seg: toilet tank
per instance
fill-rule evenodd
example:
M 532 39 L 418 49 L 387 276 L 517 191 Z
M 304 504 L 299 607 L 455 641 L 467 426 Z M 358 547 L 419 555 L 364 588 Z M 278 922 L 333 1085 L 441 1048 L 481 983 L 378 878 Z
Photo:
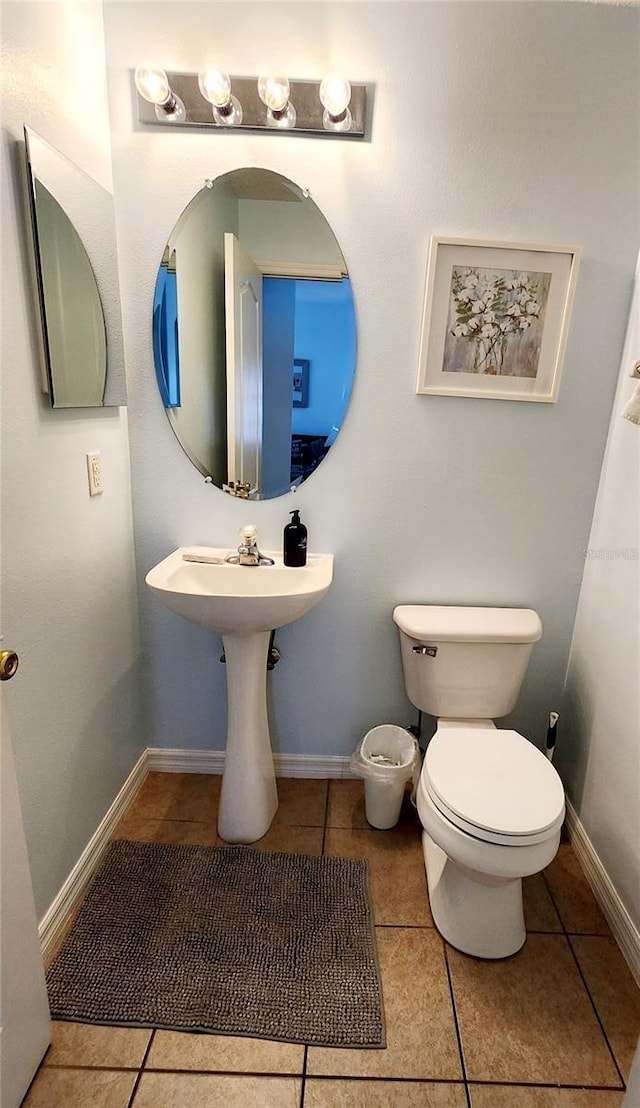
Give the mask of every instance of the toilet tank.
M 433 716 L 457 719 L 495 719 L 508 714 L 515 705 L 528 663 L 533 643 L 542 636 L 542 624 L 538 614 L 530 609 L 491 608 L 417 605 L 402 605 L 395 608 L 393 618 L 399 629 L 405 684 L 408 697 L 417 708 Z

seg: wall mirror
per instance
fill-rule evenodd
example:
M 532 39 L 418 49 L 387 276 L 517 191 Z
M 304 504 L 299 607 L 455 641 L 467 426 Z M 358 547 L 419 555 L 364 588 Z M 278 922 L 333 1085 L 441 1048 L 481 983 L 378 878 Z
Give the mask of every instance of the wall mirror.
M 243 167 L 206 183 L 181 215 L 165 247 L 156 282 L 153 312 L 153 347 L 158 385 L 171 426 L 187 455 L 206 479 L 230 494 L 253 499 L 277 497 L 302 483 L 324 459 L 340 429 L 350 395 L 355 365 L 356 331 L 352 292 L 344 258 L 329 224 L 306 192 L 285 177 L 263 169 Z
M 53 408 L 89 407 L 126 404 L 122 330 L 116 246 L 113 196 L 29 128 L 24 127 L 25 145 L 38 300 L 41 321 L 43 364 L 43 389 L 49 393 Z

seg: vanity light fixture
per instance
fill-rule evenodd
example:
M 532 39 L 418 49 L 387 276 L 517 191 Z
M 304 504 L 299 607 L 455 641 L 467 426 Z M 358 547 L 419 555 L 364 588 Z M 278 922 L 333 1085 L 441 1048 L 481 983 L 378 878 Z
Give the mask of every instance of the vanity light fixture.
M 153 65 L 140 65 L 135 72 L 139 121 L 144 124 L 210 129 L 222 133 L 244 131 L 272 134 L 322 135 L 326 137 L 361 138 L 365 137 L 367 85 L 351 83 L 338 73 L 330 73 L 321 81 L 295 80 L 269 73 L 256 77 L 236 77 L 214 67 L 203 67 L 198 74 L 167 72 Z
M 239 101 L 231 92 L 231 80 L 228 74 L 212 67 L 200 71 L 198 78 L 198 87 L 203 97 L 213 106 L 213 118 L 217 126 L 238 127 L 243 122 L 243 110 Z
M 138 93 L 147 103 L 154 104 L 156 121 L 176 125 L 186 122 L 186 111 L 184 103 L 172 90 L 166 73 L 162 68 L 149 65 L 139 65 L 135 71 L 135 82 Z

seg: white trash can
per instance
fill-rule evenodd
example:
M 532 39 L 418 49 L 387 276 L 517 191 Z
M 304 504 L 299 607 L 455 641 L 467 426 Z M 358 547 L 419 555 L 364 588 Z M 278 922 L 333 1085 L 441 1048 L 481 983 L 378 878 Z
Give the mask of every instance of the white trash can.
M 355 774 L 364 778 L 365 792 L 365 810 L 367 821 L 377 829 L 388 829 L 396 825 L 400 814 L 406 781 L 413 777 L 414 789 L 417 785 L 420 768 L 420 753 L 416 739 L 404 728 L 394 725 L 381 725 L 368 732 L 352 756 L 351 767 Z

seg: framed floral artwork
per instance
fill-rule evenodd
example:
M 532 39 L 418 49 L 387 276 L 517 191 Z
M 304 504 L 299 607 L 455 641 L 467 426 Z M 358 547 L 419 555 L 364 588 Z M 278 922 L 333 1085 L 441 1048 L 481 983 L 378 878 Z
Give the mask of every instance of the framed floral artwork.
M 581 252 L 578 247 L 471 240 L 431 236 L 417 387 L 418 394 L 435 394 L 507 400 L 556 402 Z

